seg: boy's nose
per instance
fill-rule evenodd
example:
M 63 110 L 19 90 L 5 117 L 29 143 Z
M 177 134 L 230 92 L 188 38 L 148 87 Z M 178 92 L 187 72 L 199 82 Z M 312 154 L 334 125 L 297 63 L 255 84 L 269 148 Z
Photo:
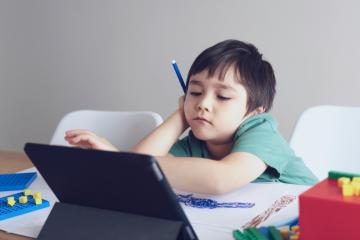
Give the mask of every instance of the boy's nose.
M 201 110 L 206 111 L 210 111 L 211 109 L 211 101 L 209 97 L 204 97 L 199 101 L 198 105 L 198 109 Z

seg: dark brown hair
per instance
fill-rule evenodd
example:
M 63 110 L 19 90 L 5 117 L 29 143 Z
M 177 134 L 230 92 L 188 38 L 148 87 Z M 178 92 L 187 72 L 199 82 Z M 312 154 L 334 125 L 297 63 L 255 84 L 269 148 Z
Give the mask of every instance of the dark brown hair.
M 186 89 L 187 89 L 189 80 L 191 76 L 206 70 L 208 71 L 208 77 L 213 77 L 214 74 L 218 74 L 220 80 L 223 80 L 228 69 L 233 66 L 239 79 L 239 82 L 243 85 L 246 90 L 248 95 L 247 104 L 247 110 L 246 115 L 259 107 L 263 107 L 266 112 L 271 109 L 276 90 L 275 89 L 276 81 L 273 69 L 270 63 L 262 59 L 262 55 L 254 45 L 236 40 L 225 40 L 205 50 L 196 58 L 191 67 L 187 76 Z

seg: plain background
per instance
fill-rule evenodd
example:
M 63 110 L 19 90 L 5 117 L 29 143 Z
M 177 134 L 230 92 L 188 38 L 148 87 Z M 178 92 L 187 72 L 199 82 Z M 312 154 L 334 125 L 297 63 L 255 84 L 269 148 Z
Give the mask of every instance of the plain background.
M 360 1 L 300 0 L 296 1 L 282 0 L 210 0 L 206 1 L 128 0 L 0 0 L 0 149 L 21 150 L 27 141 L 48 143 L 61 117 L 68 112 L 80 109 L 89 109 L 123 111 L 136 111 L 145 110 L 159 112 L 165 119 L 177 106 L 177 101 L 182 91 L 171 66 L 171 60 L 176 59 L 185 77 L 194 58 L 204 49 L 222 40 L 234 38 L 255 44 L 274 68 L 277 79 L 277 92 L 272 113 L 279 121 L 279 128 L 287 140 L 291 136 L 296 120 L 305 109 L 320 104 L 360 106 L 359 94 L 360 20 Z

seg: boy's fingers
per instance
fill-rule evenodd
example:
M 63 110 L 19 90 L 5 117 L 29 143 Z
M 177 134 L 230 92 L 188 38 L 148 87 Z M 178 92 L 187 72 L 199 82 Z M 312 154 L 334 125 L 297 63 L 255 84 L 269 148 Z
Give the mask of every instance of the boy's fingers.
M 74 130 L 69 130 L 65 132 L 65 135 L 68 136 L 73 136 L 81 134 L 84 134 L 95 135 L 94 133 L 88 130 L 84 129 L 72 129 Z
M 93 145 L 96 145 L 96 141 L 91 137 L 93 136 L 85 135 L 81 135 L 77 136 L 68 140 L 69 144 L 75 145 L 81 147 L 91 148 L 95 146 Z
M 184 104 L 185 96 L 181 96 L 178 100 L 178 105 L 181 106 Z
M 69 143 L 74 144 L 78 144 L 82 142 L 89 142 L 89 138 L 91 138 L 87 135 L 78 135 L 69 139 Z

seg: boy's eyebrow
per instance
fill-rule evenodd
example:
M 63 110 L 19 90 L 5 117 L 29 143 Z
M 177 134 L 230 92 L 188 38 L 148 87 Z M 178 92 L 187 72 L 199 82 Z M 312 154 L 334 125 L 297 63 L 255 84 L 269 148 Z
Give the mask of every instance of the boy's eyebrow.
M 223 84 L 219 83 L 217 83 L 213 85 L 216 87 L 214 88 L 218 88 L 228 90 L 229 90 L 237 92 L 236 91 L 233 87 Z M 198 80 L 192 79 L 191 81 L 190 79 L 189 85 L 194 85 L 203 86 L 203 83 L 202 82 Z
M 235 91 L 236 92 L 235 88 L 232 87 L 224 84 L 217 83 L 213 85 L 217 88 L 228 90 Z
M 189 85 L 196 85 L 203 86 L 202 82 L 201 81 L 192 79 L 192 80 L 189 81 Z

